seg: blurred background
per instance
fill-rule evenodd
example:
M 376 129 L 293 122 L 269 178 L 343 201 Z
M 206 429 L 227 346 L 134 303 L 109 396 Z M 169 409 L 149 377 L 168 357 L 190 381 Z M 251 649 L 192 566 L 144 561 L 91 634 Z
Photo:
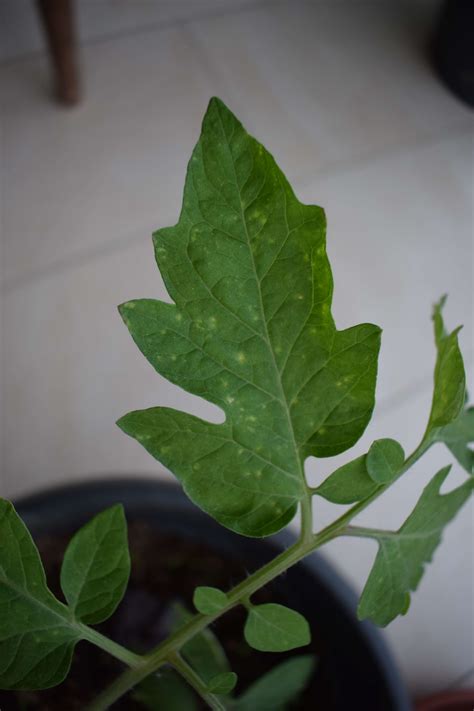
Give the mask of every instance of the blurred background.
M 162 404 L 215 420 L 217 409 L 167 383 L 152 370 L 130 339 L 115 306 L 133 297 L 168 298 L 152 257 L 151 231 L 177 221 L 186 167 L 209 97 L 218 94 L 274 155 L 301 200 L 322 205 L 328 213 L 328 249 L 335 277 L 334 315 L 339 329 L 367 320 L 384 329 L 374 420 L 354 450 L 335 459 L 308 463 L 308 476 L 315 484 L 339 464 L 365 451 L 375 437 L 395 437 L 409 452 L 421 436 L 429 409 L 435 352 L 430 317 L 433 302 L 447 291 L 446 321 L 449 329 L 464 323 L 460 339 L 473 392 L 473 127 L 470 107 L 445 86 L 432 67 L 431 50 L 441 7 L 437 0 L 312 1 L 202 0 L 76 0 L 73 17 L 48 18 L 47 2 L 0 0 L 0 83 L 2 108 L 1 287 L 1 495 L 14 498 L 54 484 L 119 474 L 169 475 L 137 444 L 119 431 L 114 420 L 129 410 Z M 473 686 L 473 508 L 466 507 L 450 527 L 412 602 L 409 617 L 399 618 L 384 632 L 411 689 L 419 694 L 453 686 Z M 398 528 L 431 476 L 451 458 L 440 444 L 359 519 L 362 524 Z M 363 586 L 376 549 L 370 541 L 346 539 L 329 544 L 325 554 L 358 590 Z M 335 508 L 318 501 L 315 513 L 318 527 L 327 523 Z M 50 33 L 56 68 L 47 49 L 40 8 Z M 447 488 L 457 485 L 465 476 L 455 464 Z

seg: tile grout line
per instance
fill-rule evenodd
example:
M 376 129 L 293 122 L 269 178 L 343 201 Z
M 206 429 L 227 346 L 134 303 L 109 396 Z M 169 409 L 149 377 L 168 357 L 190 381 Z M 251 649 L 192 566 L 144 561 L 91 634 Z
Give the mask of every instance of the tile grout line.
M 282 3 L 282 0 L 256 0 L 252 2 L 242 2 L 237 6 L 226 9 L 210 9 L 201 14 L 192 14 L 166 20 L 152 22 L 147 24 L 120 30 L 116 32 L 106 33 L 83 40 L 79 39 L 79 55 L 83 48 L 87 48 L 117 40 L 149 34 L 162 32 L 183 27 L 195 22 L 211 20 L 229 16 L 238 16 L 247 12 Z M 27 51 L 20 55 L 0 62 L 0 70 L 11 67 L 38 57 L 47 58 L 46 47 L 40 49 Z
M 381 149 L 369 150 L 358 155 L 346 161 L 342 159 L 330 161 L 323 166 L 319 173 L 313 174 L 302 173 L 294 177 L 290 182 L 301 190 L 311 182 L 327 176 L 337 175 L 383 159 L 392 156 L 396 153 L 401 153 L 429 147 L 456 137 L 463 137 L 474 134 L 472 122 L 465 120 L 454 122 L 448 126 L 443 127 L 438 133 L 415 138 L 403 143 L 393 143 Z M 211 80 L 222 84 L 222 89 L 230 94 L 227 81 L 222 77 L 207 53 L 206 47 L 193 31 L 192 23 L 187 23 L 183 31 L 196 53 L 203 71 Z M 285 114 L 284 108 L 280 107 Z
M 18 289 L 41 280 L 51 278 L 64 272 L 84 265 L 95 259 L 118 253 L 146 238 L 138 235 L 138 231 L 134 230 L 120 238 L 115 239 L 94 247 L 87 248 L 82 252 L 75 253 L 25 273 L 9 278 L 0 279 L 0 294 L 6 295 Z M 408 153 L 413 154 L 414 150 L 421 151 L 454 140 L 474 136 L 474 132 L 470 125 L 464 127 L 455 134 L 449 133 L 449 129 L 445 129 L 441 134 L 401 145 L 394 145 L 387 149 L 359 156 L 346 162 L 342 161 L 335 161 L 327 166 L 319 173 L 296 177 L 292 181 L 295 191 L 302 190 L 312 183 L 329 177 L 346 174 L 365 165 L 389 158 L 399 154 Z M 156 228 L 145 227 L 142 232 L 149 230 L 149 236 Z
M 121 253 L 132 246 L 148 240 L 152 250 L 152 234 L 155 229 L 148 226 L 141 231 L 136 230 L 123 236 L 73 254 L 65 256 L 57 260 L 10 279 L 6 278 L 0 284 L 0 295 L 6 296 L 11 293 L 39 282 L 60 276 L 69 271 L 82 267 L 99 259 Z
M 471 123 L 460 122 L 443 128 L 439 133 L 428 136 L 414 138 L 402 144 L 393 143 L 385 148 L 379 150 L 369 151 L 353 158 L 348 161 L 340 160 L 333 161 L 324 168 L 319 175 L 307 176 L 301 174 L 294 179 L 294 183 L 301 189 L 316 180 L 348 173 L 370 164 L 375 164 L 383 160 L 408 153 L 412 155 L 415 151 L 428 149 L 458 139 L 458 140 L 470 137 L 474 139 L 474 130 Z

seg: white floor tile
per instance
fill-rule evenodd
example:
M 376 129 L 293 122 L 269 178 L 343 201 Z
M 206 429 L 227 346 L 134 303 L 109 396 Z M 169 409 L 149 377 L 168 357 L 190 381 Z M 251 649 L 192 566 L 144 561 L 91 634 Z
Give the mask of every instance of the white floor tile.
M 111 256 L 99 258 L 86 265 L 11 291 L 5 299 L 4 331 L 8 335 L 4 349 L 4 398 L 6 417 L 4 447 L 6 486 L 3 495 L 14 496 L 46 485 L 91 475 L 158 472 L 161 468 L 139 445 L 118 430 L 114 421 L 130 410 L 161 404 L 185 409 L 212 418 L 217 409 L 173 386 L 156 374 L 135 346 L 116 309 L 117 305 L 131 298 L 148 297 L 167 298 L 155 265 L 151 240 L 144 240 Z
M 3 228 L 4 232 L 3 279 L 9 283 L 84 252 L 141 230 L 144 236 L 159 225 L 175 221 L 179 213 L 186 165 L 193 146 L 199 135 L 200 125 L 211 91 L 192 47 L 180 30 L 168 30 L 159 33 L 128 37 L 88 47 L 84 52 L 87 94 L 82 105 L 73 110 L 62 110 L 46 99 L 40 99 L 25 79 L 29 72 L 40 71 L 44 63 L 34 59 L 4 67 L 1 76 L 4 92 L 4 173 Z
M 266 142 L 268 148 L 277 155 L 290 178 L 301 175 L 312 175 L 335 163 L 344 162 L 435 135 L 470 122 L 470 112 L 450 95 L 434 76 L 426 57 L 426 37 L 420 36 L 419 23 L 405 6 L 396 2 L 315 2 L 295 0 L 252 9 L 237 16 L 225 16 L 194 23 L 189 26 L 215 80 L 215 89 L 245 121 L 249 129 Z
M 80 43 L 86 43 L 101 38 L 128 32 L 139 31 L 183 21 L 212 13 L 237 12 L 252 4 L 257 0 L 96 0 L 81 0 L 75 4 L 76 30 Z M 13 60 L 23 55 L 44 49 L 45 41 L 38 15 L 31 0 L 0 0 L 0 61 Z

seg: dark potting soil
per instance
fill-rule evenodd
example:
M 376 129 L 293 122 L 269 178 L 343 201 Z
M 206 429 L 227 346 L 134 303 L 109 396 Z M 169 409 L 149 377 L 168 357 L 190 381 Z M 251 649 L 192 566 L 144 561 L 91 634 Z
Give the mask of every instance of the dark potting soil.
M 147 523 L 132 521 L 129 525 L 129 538 L 132 566 L 130 582 L 124 599 L 115 613 L 108 621 L 96 627 L 99 631 L 125 646 L 139 653 L 147 652 L 170 634 L 170 611 L 178 601 L 192 611 L 192 594 L 197 585 L 207 585 L 229 589 L 249 574 L 242 559 L 232 558 L 196 541 L 158 532 Z M 331 711 L 335 708 L 331 702 L 330 683 L 325 674 L 324 645 L 314 629 L 312 644 L 308 647 L 285 654 L 260 653 L 249 648 L 243 638 L 245 612 L 243 608 L 236 608 L 225 615 L 211 627 L 223 646 L 230 661 L 231 667 L 239 676 L 238 693 L 285 658 L 310 653 L 315 654 L 318 660 L 316 671 L 309 686 L 292 708 L 301 711 Z M 123 669 L 121 663 L 91 644 L 82 642 L 77 645 L 73 658 L 71 671 L 66 681 L 52 689 L 35 692 L 0 692 L 0 711 L 82 711 Z M 36 540 L 46 570 L 49 586 L 59 598 L 63 599 L 59 583 L 60 566 L 70 535 L 58 537 L 43 535 Z M 281 588 L 271 584 L 252 597 L 255 602 L 277 602 L 291 605 L 282 592 Z M 143 707 L 127 695 L 112 707 L 118 711 L 143 711 Z

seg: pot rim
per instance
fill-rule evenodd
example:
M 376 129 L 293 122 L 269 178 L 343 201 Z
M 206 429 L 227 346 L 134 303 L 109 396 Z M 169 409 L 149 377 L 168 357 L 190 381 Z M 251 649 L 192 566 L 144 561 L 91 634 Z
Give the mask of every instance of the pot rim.
M 91 516 L 116 502 L 125 506 L 128 517 L 132 517 L 134 512 L 148 510 L 156 512 L 160 510 L 169 511 L 170 507 L 190 517 L 199 524 L 195 530 L 217 526 L 224 538 L 238 535 L 217 523 L 211 516 L 204 512 L 186 496 L 180 484 L 174 481 L 146 476 L 117 475 L 113 476 L 101 475 L 101 478 L 79 479 L 66 484 L 55 484 L 32 493 L 14 498 L 14 506 L 29 528 L 49 530 L 61 525 L 71 517 Z M 314 574 L 331 593 L 343 610 L 359 628 L 359 633 L 373 654 L 374 662 L 378 667 L 396 711 L 411 711 L 413 706 L 392 654 L 377 627 L 368 620 L 358 621 L 355 614 L 358 598 L 353 588 L 320 551 L 316 551 L 298 563 Z M 296 535 L 288 527 L 275 535 L 264 538 L 256 539 L 239 536 L 244 546 L 251 550 L 257 543 L 280 549 L 286 548 L 296 541 Z

